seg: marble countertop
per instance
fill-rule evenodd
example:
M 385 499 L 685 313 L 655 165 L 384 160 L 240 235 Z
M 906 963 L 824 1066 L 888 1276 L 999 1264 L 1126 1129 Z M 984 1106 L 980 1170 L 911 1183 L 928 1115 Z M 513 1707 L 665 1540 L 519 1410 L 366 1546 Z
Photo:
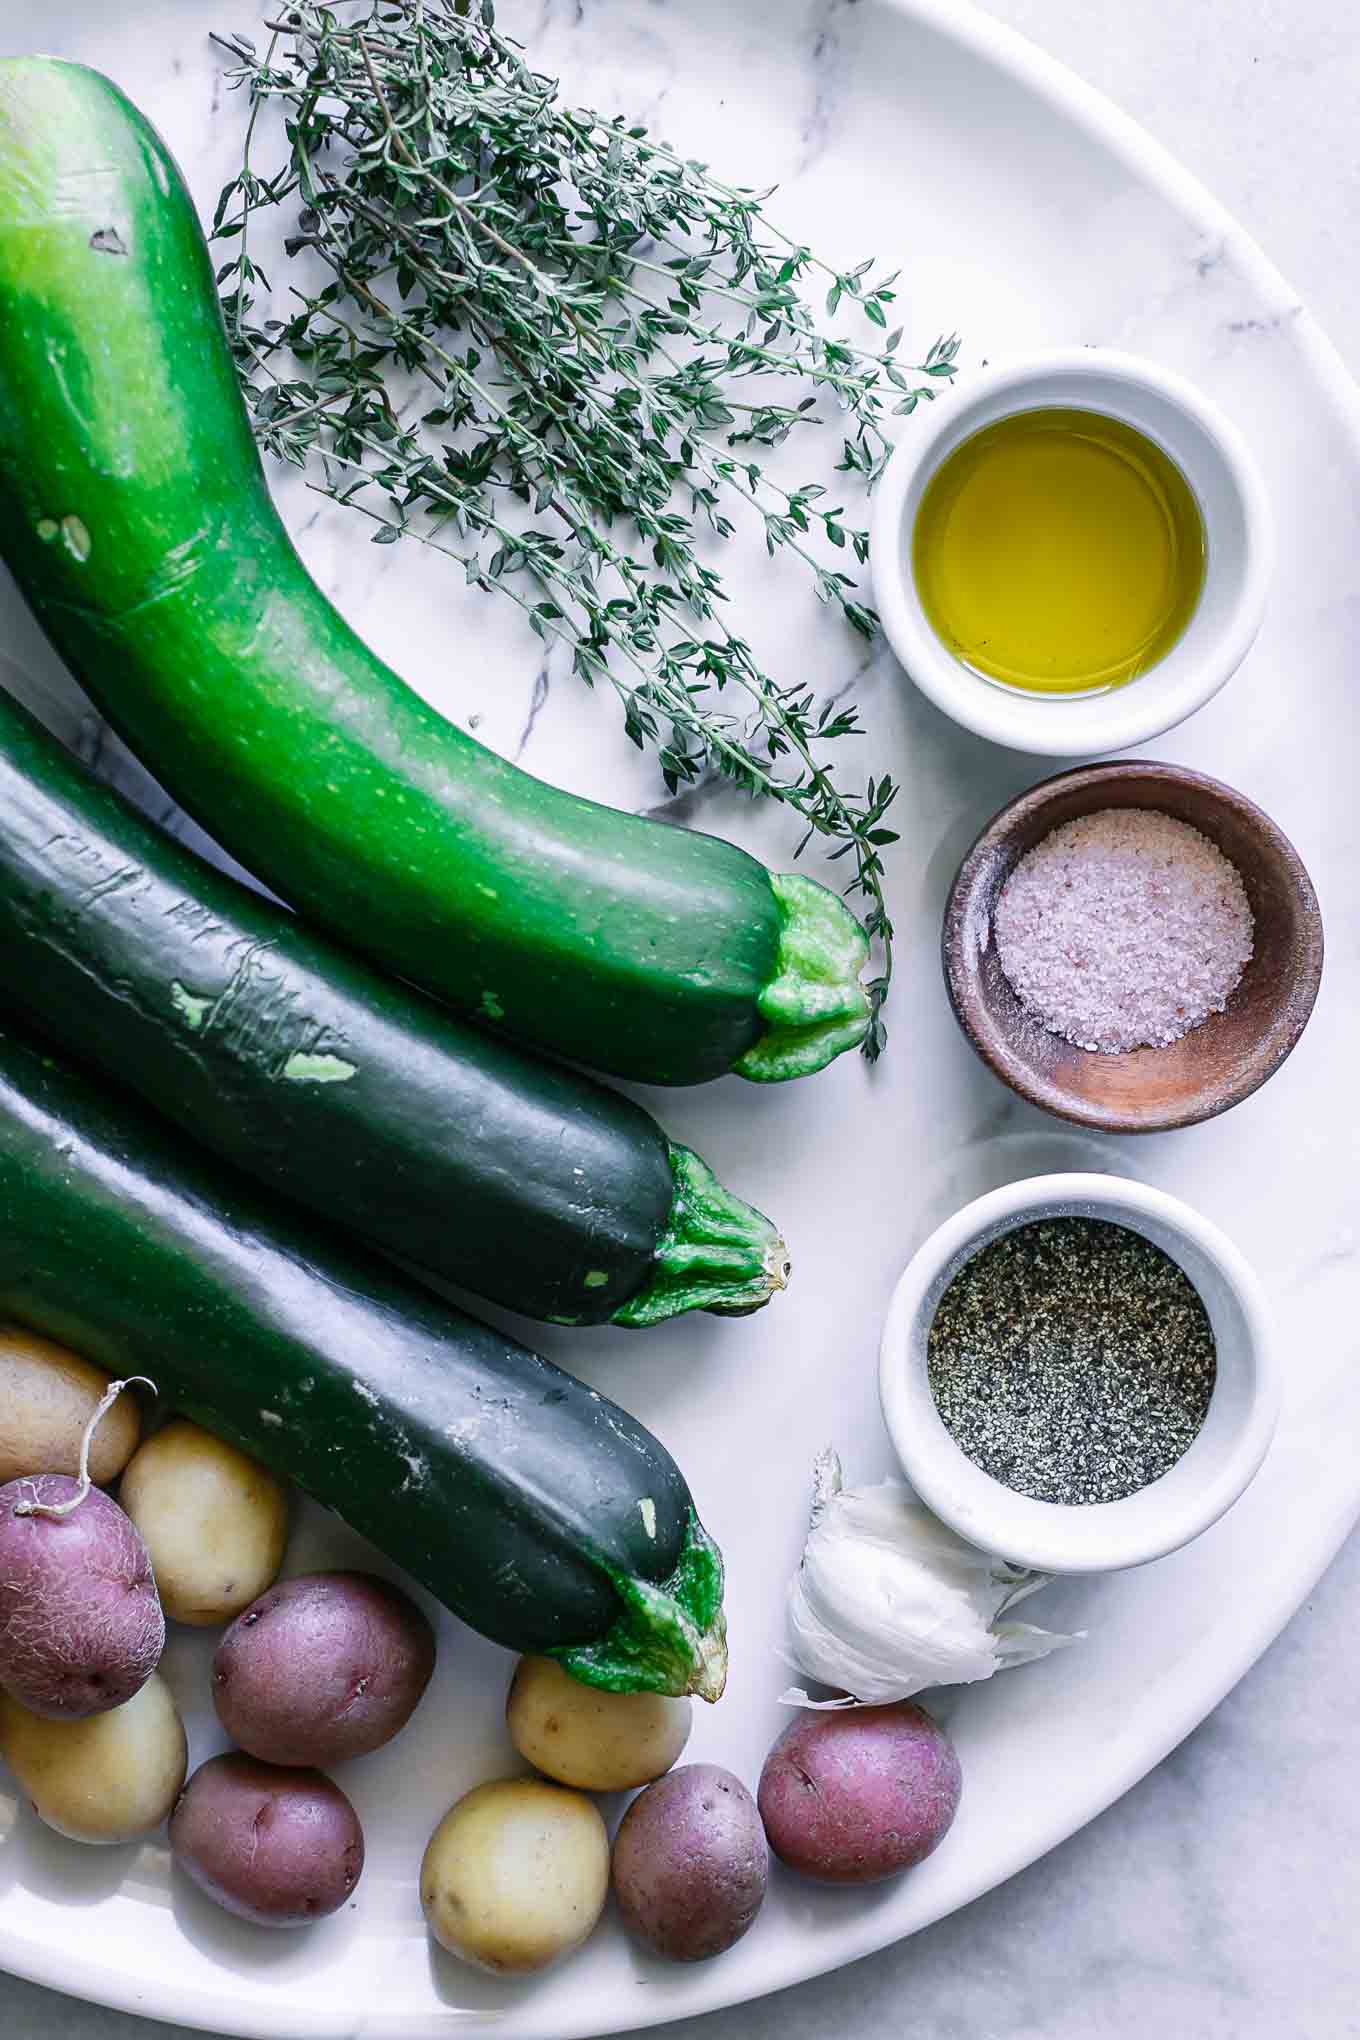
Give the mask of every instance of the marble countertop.
M 1345 2040 L 1360 2033 L 1355 1951 L 1360 1885 L 1351 1780 L 1357 1647 L 1352 1611 L 1360 1585 L 1360 1537 L 1355 1538 L 1258 1668 L 1162 1766 L 1099 1820 L 1021 1876 L 927 1932 L 855 1967 L 753 2005 L 663 2029 L 683 2040 L 810 2040 L 832 2030 L 843 2040 L 911 2031 L 951 2040 L 1138 2040 L 1152 2029 L 1197 2040 Z M 1112 95 L 1200 175 L 1274 257 L 1353 366 L 1360 369 L 1360 269 L 1354 261 L 1354 222 L 1360 215 L 1360 155 L 1352 142 L 1360 63 L 1352 0 L 1142 0 L 991 0 L 992 10 Z M 184 2032 L 66 1999 L 0 1975 L 0 2032 L 20 2040 L 147 2040 Z

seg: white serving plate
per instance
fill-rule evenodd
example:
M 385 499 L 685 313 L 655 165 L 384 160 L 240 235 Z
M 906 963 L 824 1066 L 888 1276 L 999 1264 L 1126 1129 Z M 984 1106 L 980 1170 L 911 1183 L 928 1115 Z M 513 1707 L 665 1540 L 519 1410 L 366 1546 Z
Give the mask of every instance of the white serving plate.
M 457 2029 L 519 2040 L 571 2040 L 727 2005 L 849 1961 L 958 1907 L 1062 1840 L 1145 1773 L 1223 1697 L 1306 1594 L 1360 1509 L 1360 1383 L 1351 1279 L 1357 1140 L 1348 1084 L 1360 983 L 1353 574 L 1360 547 L 1360 405 L 1337 359 L 1278 275 L 1216 204 L 1131 122 L 1024 43 L 955 0 L 741 0 L 593 0 L 588 7 L 503 1 L 503 26 L 533 26 L 536 56 L 590 103 L 636 113 L 741 181 L 782 184 L 776 215 L 840 258 L 901 261 L 911 342 L 957 325 L 973 361 L 1006 349 L 1089 342 L 1138 350 L 1200 380 L 1243 429 L 1263 466 L 1281 530 L 1279 575 L 1267 625 L 1242 674 L 1157 751 L 1241 785 L 1293 836 L 1319 887 L 1330 938 L 1329 970 L 1311 1027 L 1285 1070 L 1225 1120 L 1136 1143 L 1071 1135 L 1012 1098 L 977 1064 L 954 1026 L 938 976 L 938 916 L 959 856 L 994 807 L 1045 768 L 986 746 L 940 718 L 881 654 L 857 679 L 872 732 L 863 767 L 903 778 L 890 875 L 901 954 L 891 1053 L 875 1075 L 851 1058 L 809 1084 L 764 1092 L 734 1081 L 656 1101 L 666 1125 L 783 1222 L 797 1266 L 792 1294 L 750 1323 L 693 1321 L 649 1334 L 529 1335 L 637 1411 L 674 1448 L 729 1559 L 733 1673 L 727 1699 L 697 1721 L 690 1752 L 754 1779 L 781 1715 L 780 1600 L 801 1542 L 809 1466 L 819 1446 L 837 1443 L 853 1478 L 889 1471 L 873 1364 L 881 1316 L 899 1269 L 932 1226 L 965 1199 L 1016 1176 L 1056 1168 L 1120 1170 L 1175 1191 L 1222 1225 L 1257 1265 L 1283 1321 L 1287 1381 L 1278 1439 L 1248 1496 L 1198 1544 L 1140 1573 L 1053 1588 L 1035 1616 L 1090 1635 L 1077 1649 L 942 1701 L 967 1781 L 961 1813 L 944 1847 L 908 1878 L 863 1894 L 821 1891 L 777 1875 L 758 1927 L 719 1963 L 671 1970 L 641 1959 L 610 1924 L 572 1964 L 527 1988 L 484 1980 L 428 1948 L 415 1892 L 418 1857 L 434 1818 L 469 1784 L 512 1767 L 499 1718 L 508 1659 L 446 1620 L 437 1685 L 400 1742 L 342 1775 L 368 1830 L 369 1866 L 353 1907 L 307 1934 L 269 1936 L 237 1925 L 171 1878 L 164 1845 L 82 1851 L 41 1829 L 0 1780 L 0 1964 L 43 1983 L 139 2012 L 240 2034 L 418 2040 Z M 417 548 L 368 549 L 357 525 L 294 490 L 282 499 L 313 567 L 358 625 L 440 705 L 543 773 L 624 804 L 655 800 L 655 781 L 624 740 L 611 708 L 552 671 L 546 697 L 525 642 L 491 604 L 468 600 Z M 206 30 L 247 24 L 256 0 L 53 0 L 3 12 L 0 54 L 42 45 L 111 70 L 162 126 L 206 208 L 235 160 L 240 108 L 219 106 Z M 765 655 L 824 690 L 845 683 L 859 654 L 781 571 L 750 581 Z M 11 592 L 2 593 L 8 681 L 135 791 L 151 791 L 77 703 Z M 218 1743 L 206 1696 L 207 1640 L 179 1632 L 166 1655 L 199 1760 Z M 718 798 L 699 803 L 698 819 L 782 863 L 794 840 L 784 821 Z M 289 1551 L 292 1571 L 366 1556 L 333 1520 L 307 1512 Z

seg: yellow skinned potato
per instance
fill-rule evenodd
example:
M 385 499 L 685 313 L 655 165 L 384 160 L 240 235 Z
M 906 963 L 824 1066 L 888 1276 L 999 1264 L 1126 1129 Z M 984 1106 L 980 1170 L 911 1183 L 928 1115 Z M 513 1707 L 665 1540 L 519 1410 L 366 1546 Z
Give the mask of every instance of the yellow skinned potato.
M 82 1435 L 110 1382 L 111 1377 L 63 1346 L 18 1327 L 0 1325 L 0 1486 L 22 1476 L 44 1473 L 78 1475 Z M 107 1485 L 118 1476 L 136 1449 L 140 1435 L 140 1416 L 135 1395 L 124 1393 L 100 1421 L 91 1445 L 90 1474 L 96 1485 Z
M 250 1605 L 276 1578 L 283 1560 L 287 1534 L 287 1503 L 282 1486 L 249 1456 L 184 1419 L 174 1419 L 141 1446 L 124 1473 L 118 1499 L 147 1544 L 165 1616 L 188 1626 L 220 1626 Z
M 42 1718 L 0 1691 L 0 1752 L 38 1816 L 50 1827 L 70 1839 L 91 1844 L 119 1844 L 154 1830 L 169 1814 L 185 1781 L 188 1745 L 175 1702 L 165 1681 L 154 1672 L 133 1698 L 117 1708 L 73 1721 Z
M 421 1901 L 430 1930 L 443 1949 L 472 1965 L 497 1974 L 526 1974 L 541 1970 L 582 1944 L 598 1922 L 609 1887 L 609 1841 L 603 1821 L 593 1803 L 577 1793 L 538 1779 L 520 1778 L 493 1782 L 475 1788 L 456 1803 L 435 1830 L 425 1852 L 420 1879 Z
M 582 1684 L 549 1657 L 526 1656 L 520 1660 L 508 1693 L 506 1711 L 508 1731 L 518 1753 L 547 1777 L 581 1790 L 612 1791 L 632 1789 L 652 1782 L 673 1767 L 685 1747 L 692 1726 L 690 1701 L 645 1693 L 615 1694 Z

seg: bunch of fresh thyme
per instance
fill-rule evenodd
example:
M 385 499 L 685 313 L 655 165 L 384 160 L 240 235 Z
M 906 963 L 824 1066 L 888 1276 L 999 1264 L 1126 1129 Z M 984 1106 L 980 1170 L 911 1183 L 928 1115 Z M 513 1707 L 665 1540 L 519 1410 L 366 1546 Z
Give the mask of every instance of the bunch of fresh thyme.
M 762 218 L 763 194 L 730 186 L 633 125 L 567 106 L 496 26 L 491 0 L 303 0 L 283 8 L 263 57 L 246 36 L 220 37 L 252 102 L 242 168 L 220 197 L 213 232 L 237 246 L 219 274 L 229 330 L 262 445 L 319 478 L 312 485 L 372 518 L 376 544 L 409 534 L 461 561 L 469 583 L 509 593 L 540 638 L 565 640 L 579 676 L 613 684 L 634 743 L 655 743 L 669 791 L 710 771 L 790 805 L 835 858 L 852 855 L 868 931 L 882 946 L 867 1053 L 880 1053 L 893 933 L 882 890 L 885 814 L 898 789 L 886 772 L 850 794 L 819 755 L 828 741 L 859 733 L 857 711 L 772 679 L 724 618 L 725 590 L 702 535 L 727 539 L 747 519 L 768 549 L 802 559 L 819 595 L 867 639 L 878 623 L 833 555 L 865 561 L 868 540 L 815 480 L 784 488 L 754 458 L 831 409 L 843 420 L 838 470 L 871 487 L 890 451 L 885 418 L 909 413 L 955 370 L 956 339 L 940 340 L 912 370 L 894 358 L 902 333 L 886 333 L 895 277 L 830 268 Z M 257 214 L 282 205 L 296 214 L 287 254 L 306 252 L 316 284 L 292 290 L 291 317 L 261 319 L 256 291 L 271 291 L 249 241 Z M 821 333 L 798 286 L 823 271 L 828 315 L 848 300 L 885 336 L 861 348 Z M 252 160 L 265 103 L 283 108 L 286 157 L 268 174 Z M 387 509 L 357 499 L 376 486 Z

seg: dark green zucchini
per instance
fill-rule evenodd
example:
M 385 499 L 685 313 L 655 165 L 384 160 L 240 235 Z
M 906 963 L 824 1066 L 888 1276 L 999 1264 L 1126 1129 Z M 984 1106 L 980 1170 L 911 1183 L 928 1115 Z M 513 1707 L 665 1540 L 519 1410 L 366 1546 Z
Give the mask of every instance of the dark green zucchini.
M 138 1090 L 153 1106 L 248 1172 L 424 1268 L 528 1315 L 572 1323 L 649 1324 L 692 1307 L 739 1313 L 758 1307 L 786 1278 L 786 1251 L 769 1221 L 726 1191 L 696 1155 L 671 1145 L 644 1109 L 582 1076 L 483 1035 L 314 934 L 293 916 L 183 850 L 92 778 L 17 705 L 0 693 L 0 984 L 11 1007 L 78 1058 Z
M 732 844 L 601 807 L 532 779 L 447 722 L 368 651 L 305 572 L 269 498 L 221 322 L 210 257 L 186 187 L 156 133 L 107 79 L 81 67 L 34 57 L 0 64 L 0 550 L 57 649 L 115 727 L 178 800 L 273 890 L 349 944 L 483 1023 L 574 1060 L 642 1081 L 691 1084 L 729 1070 L 764 1081 L 810 1073 L 864 1037 L 868 1017 L 860 926 L 831 892 L 798 875 L 777 877 Z
M 514 1650 L 552 1653 L 582 1680 L 614 1689 L 719 1695 L 725 1671 L 720 1560 L 673 1459 L 637 1421 L 568 1374 L 438 1301 L 382 1262 L 194 1150 L 169 1127 L 27 1044 L 6 1021 L 0 1036 L 0 1313 L 65 1342 L 114 1374 L 150 1374 L 168 1401 L 291 1479 L 342 1516 L 475 1629 Z

